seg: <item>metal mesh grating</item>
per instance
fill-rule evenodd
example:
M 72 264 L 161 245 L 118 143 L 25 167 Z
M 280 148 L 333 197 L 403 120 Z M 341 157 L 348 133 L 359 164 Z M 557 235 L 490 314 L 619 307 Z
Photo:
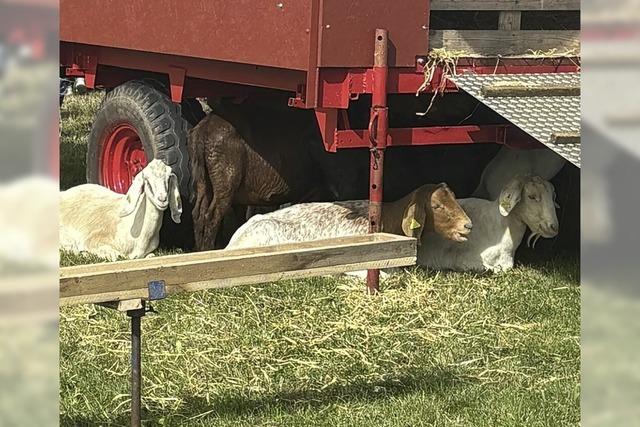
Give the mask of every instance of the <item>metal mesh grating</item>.
M 580 96 L 513 96 L 485 97 L 482 93 L 482 86 L 509 83 L 539 87 L 580 86 L 580 73 L 522 74 L 481 75 L 467 73 L 450 77 L 459 87 L 495 111 L 509 121 L 575 165 L 580 167 L 581 148 L 579 142 L 554 141 L 557 135 L 572 134 L 580 134 Z

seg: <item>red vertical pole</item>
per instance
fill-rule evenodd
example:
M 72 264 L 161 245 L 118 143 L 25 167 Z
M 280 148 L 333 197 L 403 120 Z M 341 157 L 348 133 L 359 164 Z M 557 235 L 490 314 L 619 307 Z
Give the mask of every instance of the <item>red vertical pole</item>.
M 388 32 L 383 29 L 377 29 L 375 33 L 375 42 L 373 76 L 374 80 L 369 128 L 370 142 L 370 154 L 369 223 L 369 232 L 373 233 L 381 231 L 381 220 L 383 192 L 383 176 L 384 154 L 388 133 L 387 81 L 388 73 Z M 379 270 L 369 270 L 367 277 L 367 292 L 375 295 L 379 290 Z

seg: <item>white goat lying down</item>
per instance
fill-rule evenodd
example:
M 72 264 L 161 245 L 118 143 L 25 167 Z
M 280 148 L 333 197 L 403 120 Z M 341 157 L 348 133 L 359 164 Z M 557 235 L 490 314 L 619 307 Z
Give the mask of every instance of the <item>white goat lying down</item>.
M 316 240 L 363 234 L 368 233 L 368 200 L 358 200 L 354 201 L 298 204 L 266 214 L 255 215 L 235 232 L 226 249 L 265 246 L 286 243 Z M 446 239 L 464 242 L 472 227 L 471 222 L 455 199 L 455 196 L 445 184 L 434 185 L 428 184 L 422 186 L 398 201 L 383 204 L 382 215 L 382 231 L 395 234 L 402 234 L 419 239 L 424 231 L 434 232 Z
M 433 233 L 425 233 L 422 237 L 423 243 L 418 249 L 418 264 L 426 267 L 462 271 L 505 271 L 513 268 L 515 252 L 522 240 L 527 227 L 531 229 L 532 233 L 528 240 L 528 245 L 533 241 L 534 248 L 539 237 L 551 238 L 557 235 L 559 226 L 556 214 L 555 191 L 551 183 L 537 176 L 518 176 L 510 181 L 503 189 L 499 197 L 493 201 L 474 198 L 462 199 L 458 201 L 474 223 L 473 231 L 466 242 L 458 243 L 450 242 Z
M 480 182 L 472 196 L 492 200 L 497 198 L 502 190 L 509 181 L 516 176 L 528 174 L 534 176 L 538 176 L 546 180 L 551 180 L 562 168 L 566 162 L 564 158 L 553 151 L 547 148 L 527 150 L 528 149 L 513 149 L 506 146 L 503 146 L 485 168 L 482 174 Z
M 76 253 L 85 251 L 113 261 L 120 257 L 133 259 L 149 256 L 159 245 L 159 234 L 165 210 L 170 207 L 173 221 L 179 224 L 182 210 L 176 175 L 172 173 L 171 168 L 160 160 L 154 159 L 136 176 L 126 195 L 119 194 L 99 185 L 91 184 L 80 185 L 61 192 L 60 209 L 60 247 Z

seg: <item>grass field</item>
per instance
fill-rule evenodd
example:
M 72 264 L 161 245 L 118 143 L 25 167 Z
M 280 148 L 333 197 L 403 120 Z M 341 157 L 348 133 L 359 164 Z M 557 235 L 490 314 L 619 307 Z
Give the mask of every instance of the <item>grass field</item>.
M 578 255 L 562 255 L 549 260 L 534 259 L 504 275 L 486 275 L 443 273 L 412 269 L 383 282 L 383 294 L 374 298 L 363 295 L 363 286 L 347 278 L 337 279 L 322 278 L 179 295 L 153 305 L 158 312 L 143 318 L 143 403 L 147 425 L 198 426 L 563 426 L 579 424 L 580 293 Z M 61 309 L 60 331 L 61 425 L 127 425 L 129 406 L 129 326 L 125 315 L 92 305 Z M 74 185 L 83 181 L 85 140 L 99 95 L 67 98 L 63 107 L 62 148 L 62 186 Z M 93 258 L 63 255 L 63 265 L 100 261 Z

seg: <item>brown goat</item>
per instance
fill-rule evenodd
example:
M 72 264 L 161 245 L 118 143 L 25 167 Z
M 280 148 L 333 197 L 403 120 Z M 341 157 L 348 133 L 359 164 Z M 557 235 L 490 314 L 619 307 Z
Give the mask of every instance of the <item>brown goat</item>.
M 437 185 L 425 184 L 401 199 L 394 202 L 388 202 L 383 204 L 382 231 L 389 233 L 419 238 L 425 232 L 434 232 L 449 240 L 460 242 L 467 240 L 467 235 L 471 232 L 472 226 L 471 220 L 460 206 L 452 190 L 446 184 L 442 183 Z
M 311 201 L 323 196 L 321 173 L 315 167 L 309 151 L 309 144 L 304 144 L 303 135 L 309 135 L 308 130 L 303 128 L 310 121 L 298 120 L 295 112 L 284 112 L 249 106 L 226 105 L 216 109 L 191 130 L 188 137 L 194 205 L 192 212 L 194 224 L 195 245 L 198 250 L 214 249 L 216 236 L 223 218 L 233 205 L 272 206 L 294 201 Z

